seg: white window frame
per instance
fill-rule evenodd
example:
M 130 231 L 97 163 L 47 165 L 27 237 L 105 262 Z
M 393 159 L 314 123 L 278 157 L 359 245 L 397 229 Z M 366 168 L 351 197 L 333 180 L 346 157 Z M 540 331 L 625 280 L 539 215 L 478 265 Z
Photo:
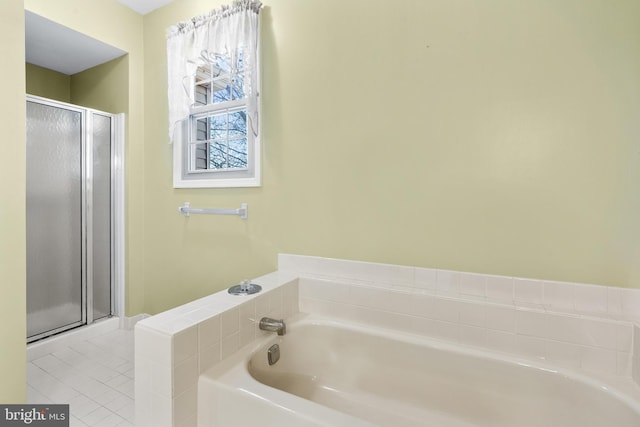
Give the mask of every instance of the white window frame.
M 251 123 L 248 117 L 247 122 L 247 169 L 238 170 L 202 171 L 189 171 L 189 137 L 192 119 L 199 117 L 204 113 L 211 115 L 247 105 L 246 97 L 244 100 L 230 101 L 224 103 L 193 107 L 190 110 L 189 118 L 184 120 L 180 125 L 179 136 L 173 144 L 173 188 L 222 188 L 245 187 L 261 187 L 261 142 L 260 119 L 255 123 Z M 258 63 L 258 85 L 256 97 L 257 118 L 261 118 L 260 97 L 260 67 Z M 247 111 L 247 117 L 251 116 Z
M 262 183 L 262 158 L 261 127 L 262 118 L 261 97 L 261 82 L 262 78 L 261 57 L 261 38 L 258 31 L 256 73 L 257 71 L 256 89 L 252 95 L 254 99 L 250 102 L 249 97 L 239 100 L 233 100 L 221 103 L 202 106 L 191 106 L 188 118 L 180 122 L 173 145 L 173 188 L 226 188 L 249 187 L 260 187 Z M 204 113 L 211 115 L 243 106 L 247 108 L 247 169 L 235 170 L 231 169 L 215 171 L 189 171 L 189 136 L 192 119 Z M 251 111 L 248 106 L 252 104 L 255 106 L 255 111 Z M 252 119 L 257 116 L 257 120 Z

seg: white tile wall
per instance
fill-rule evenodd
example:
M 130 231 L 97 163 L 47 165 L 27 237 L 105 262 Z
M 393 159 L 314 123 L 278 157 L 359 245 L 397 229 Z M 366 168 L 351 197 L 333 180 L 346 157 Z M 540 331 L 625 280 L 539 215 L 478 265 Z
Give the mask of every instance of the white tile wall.
M 258 294 L 249 296 L 233 296 L 224 291 L 203 298 L 138 322 L 135 329 L 135 366 L 136 426 L 141 427 L 195 427 L 197 422 L 197 381 L 200 374 L 264 333 L 258 329 L 257 323 L 263 316 L 286 318 L 298 312 L 298 294 L 296 278 L 289 274 L 277 272 L 252 281 L 263 286 L 263 291 Z
M 464 299 L 404 290 L 314 278 L 303 277 L 299 279 L 300 311 L 336 317 L 419 334 L 465 344 L 557 362 L 566 366 L 610 374 L 628 375 L 630 371 L 632 323 L 628 321 L 549 311 L 542 308 L 521 307 L 484 301 Z M 343 288 L 340 293 L 334 288 Z
M 237 297 L 221 292 L 184 305 L 141 321 L 136 325 L 136 420 L 138 426 L 173 426 L 188 427 L 196 425 L 198 375 L 264 333 L 257 328 L 257 320 L 264 316 L 285 318 L 300 311 L 316 313 L 444 340 L 532 358 L 544 359 L 563 366 L 604 374 L 631 376 L 640 384 L 640 328 L 633 323 L 640 323 L 640 290 L 623 289 L 580 284 L 529 279 L 281 254 L 278 272 L 255 279 L 265 290 L 255 296 Z
M 636 383 L 640 384 L 640 327 L 637 325 L 633 325 L 633 349 L 632 376 Z
M 627 289 L 576 283 L 539 280 L 513 277 L 486 275 L 435 269 L 379 264 L 364 262 L 285 254 L 279 254 L 279 270 L 306 277 L 331 280 L 340 278 L 340 282 L 380 288 L 410 291 L 414 293 L 422 292 L 434 295 L 459 299 L 465 299 L 513 305 L 520 308 L 526 308 L 580 315 L 589 315 L 617 320 L 640 322 L 640 289 Z
M 460 343 L 528 357 L 544 359 L 568 367 L 599 373 L 629 376 L 632 372 L 632 362 L 639 358 L 638 338 L 634 339 L 634 322 L 640 321 L 640 290 L 477 274 L 433 269 L 383 265 L 360 262 L 282 254 L 279 258 L 279 271 L 287 271 L 299 276 L 300 310 L 363 322 Z M 633 370 L 636 380 L 640 382 L 640 368 Z

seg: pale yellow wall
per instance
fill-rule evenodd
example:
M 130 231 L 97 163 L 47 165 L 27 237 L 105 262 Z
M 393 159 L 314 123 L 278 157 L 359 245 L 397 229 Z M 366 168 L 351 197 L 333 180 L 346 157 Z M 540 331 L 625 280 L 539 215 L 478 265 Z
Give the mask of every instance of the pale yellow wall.
M 267 186 L 273 187 L 274 181 L 267 179 L 263 188 L 244 189 L 192 190 L 173 190 L 172 185 L 172 147 L 168 145 L 167 130 L 166 28 L 178 21 L 190 18 L 228 1 L 178 1 L 145 16 L 145 139 L 150 142 L 145 146 L 145 311 L 155 313 L 220 289 L 242 279 L 254 277 L 276 269 L 276 256 L 278 244 L 287 237 L 274 235 L 285 218 L 272 219 L 274 228 L 270 230 L 268 217 L 285 206 L 272 205 L 273 210 L 265 209 L 274 193 L 267 190 Z M 249 220 L 243 221 L 236 217 L 218 217 L 196 216 L 186 219 L 177 212 L 177 207 L 189 200 L 195 207 L 237 207 L 243 202 L 249 202 Z M 279 147 L 269 146 L 266 150 L 277 157 L 283 154 Z
M 101 12 L 100 18 L 118 23 L 118 35 L 126 34 L 129 38 L 120 40 L 107 32 L 88 32 L 88 34 L 128 50 L 135 59 L 137 67 L 129 67 L 129 58 L 123 58 L 79 75 L 74 88 L 76 100 L 71 99 L 71 77 L 27 64 L 25 69 L 24 44 L 15 43 L 15 34 L 24 34 L 24 6 L 41 15 L 73 28 L 74 14 L 60 16 L 51 3 L 34 1 L 4 0 L 0 5 L 0 30 L 3 34 L 0 51 L 3 62 L 1 85 L 0 115 L 6 125 L 0 143 L 2 150 L 0 173 L 0 275 L 2 294 L 0 303 L 0 337 L 0 403 L 23 403 L 26 398 L 26 291 L 25 202 L 25 98 L 28 75 L 30 93 L 66 102 L 72 101 L 108 111 L 111 104 L 104 104 L 105 99 L 112 103 L 116 112 L 131 110 L 136 122 L 128 128 L 129 140 L 138 145 L 129 146 L 128 152 L 135 162 L 143 163 L 137 154 L 143 144 L 142 133 L 142 99 L 140 90 L 142 69 L 142 17 L 120 6 L 112 7 L 109 0 L 100 9 L 95 1 L 90 5 L 78 3 L 72 10 L 86 17 L 89 11 Z M 128 308 L 134 314 L 143 312 L 142 283 L 142 269 L 138 273 L 135 268 L 128 270 L 131 285 Z M 143 167 L 133 167 L 127 190 L 135 194 L 143 179 L 135 180 L 136 172 Z M 111 93 L 97 101 L 91 98 L 99 96 L 95 91 L 105 91 L 104 84 L 111 85 Z M 128 213 L 131 223 L 136 223 L 136 210 L 140 205 L 134 202 Z M 130 97 L 126 95 L 129 78 L 139 84 Z M 91 92 L 85 81 L 92 76 L 101 79 Z M 135 263 L 135 248 L 142 245 L 131 243 L 130 260 Z M 129 239 L 134 241 L 142 232 L 129 233 Z M 135 293 L 135 280 L 140 282 Z M 63 6 L 61 1 L 57 1 L 56 6 Z M 66 2 L 68 6 L 74 6 L 73 2 Z M 85 22 L 80 27 L 85 28 Z
M 124 111 L 127 113 L 126 169 L 126 261 L 127 303 L 126 314 L 132 315 L 144 312 L 144 259 L 143 255 L 144 233 L 144 149 L 144 137 L 143 62 L 144 58 L 142 41 L 143 21 L 141 16 L 113 0 L 57 0 L 53 2 L 49 0 L 24 0 L 24 7 L 28 10 L 44 17 L 125 51 L 128 55 L 115 64 L 115 69 L 109 78 L 114 84 L 112 90 L 116 90 L 119 94 L 115 96 L 117 108 L 122 101 L 123 93 L 128 92 L 127 107 Z M 91 95 L 81 95 L 86 100 L 94 106 L 95 97 Z M 126 79 L 121 73 L 125 67 L 127 71 Z M 120 84 L 128 84 L 126 89 L 121 89 Z M 101 85 L 99 91 L 109 90 Z M 79 91 L 75 90 L 77 99 Z
M 24 46 L 15 43 L 16 35 L 24 33 L 24 22 L 23 5 L 21 0 L 5 0 L 0 3 L 0 56 L 2 60 L 2 77 L 0 81 L 0 116 L 3 124 L 2 137 L 0 143 L 0 236 L 0 309 L 0 403 L 23 403 L 26 398 L 26 302 L 25 191 L 25 133 L 25 67 Z
M 63 102 L 71 102 L 71 76 L 31 64 L 26 63 L 26 92 L 29 94 L 56 100 Z
M 640 175 L 637 152 L 640 74 L 640 29 L 633 19 L 640 5 L 632 0 L 622 0 L 612 9 L 594 0 L 575 3 L 538 0 L 516 2 L 426 1 L 371 2 L 363 0 L 272 0 L 263 11 L 263 96 L 264 184 L 261 188 L 176 190 L 171 187 L 171 148 L 167 143 L 165 30 L 168 26 L 227 2 L 220 0 L 180 0 L 142 18 L 110 0 L 87 3 L 81 0 L 25 0 L 25 8 L 129 52 L 128 58 L 127 233 L 128 314 L 154 313 L 275 268 L 278 251 L 561 280 L 640 287 L 640 270 L 637 266 L 640 204 L 635 187 Z M 249 204 L 249 219 L 196 216 L 185 219 L 175 211 L 185 200 L 202 207 L 234 207 L 245 201 Z
M 264 184 L 261 188 L 176 190 L 171 187 L 171 148 L 167 143 L 165 29 L 176 22 L 216 7 L 224 1 L 179 0 L 143 18 L 111 0 L 24 0 L 26 9 L 129 52 L 117 65 L 116 80 L 122 83 L 122 69 L 127 68 L 127 315 L 157 312 L 276 268 L 276 253 L 285 252 L 640 288 L 639 166 L 640 68 L 640 2 L 621 0 L 613 7 L 598 1 L 525 0 L 518 2 L 454 0 L 446 1 L 270 0 L 263 14 L 263 98 Z M 13 35 L 23 32 L 22 0 L 0 1 L 0 21 L 5 35 L 0 50 L 4 62 L 0 113 L 5 120 L 0 188 L 0 282 L 4 288 L 0 311 L 0 327 L 0 403 L 25 400 L 24 118 L 24 51 Z M 185 200 L 202 207 L 236 207 L 242 202 L 249 203 L 249 218 L 194 216 L 186 220 L 175 211 Z
M 165 28 L 217 6 L 223 1 L 181 0 L 145 16 L 145 282 L 145 310 L 156 312 L 275 268 L 277 252 L 286 252 L 560 280 L 640 287 L 638 277 L 632 280 L 638 225 L 638 156 L 640 104 L 640 2 L 621 0 L 613 8 L 595 0 L 576 2 L 529 0 L 516 2 L 455 0 L 451 1 L 271 0 L 263 12 L 263 96 L 264 184 L 262 188 L 177 190 L 171 188 L 171 149 L 167 144 Z M 185 219 L 175 209 L 185 201 L 201 207 L 233 207 L 247 201 L 250 219 L 198 216 Z
M 127 112 L 129 100 L 128 93 L 128 79 L 129 69 L 127 55 L 72 75 L 67 75 L 31 64 L 26 63 L 26 93 L 30 94 L 112 113 Z
M 128 90 L 129 86 L 128 81 L 129 73 L 128 58 L 126 55 L 72 75 L 67 75 L 31 64 L 26 64 L 26 93 L 30 94 L 82 106 L 112 113 L 127 113 L 129 102 Z
M 129 69 L 128 56 L 123 56 L 71 76 L 71 81 L 70 88 L 72 103 L 99 110 L 112 113 L 127 113 L 129 100 L 128 91 L 129 87 L 128 82 Z

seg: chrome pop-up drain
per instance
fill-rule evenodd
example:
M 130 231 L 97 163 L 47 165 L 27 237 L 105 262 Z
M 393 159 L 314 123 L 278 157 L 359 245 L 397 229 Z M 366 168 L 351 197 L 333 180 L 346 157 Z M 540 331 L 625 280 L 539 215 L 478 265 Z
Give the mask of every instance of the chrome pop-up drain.
M 251 283 L 250 280 L 243 280 L 240 284 L 232 286 L 228 289 L 228 293 L 234 295 L 249 295 L 257 293 L 261 291 L 262 287 L 259 285 Z

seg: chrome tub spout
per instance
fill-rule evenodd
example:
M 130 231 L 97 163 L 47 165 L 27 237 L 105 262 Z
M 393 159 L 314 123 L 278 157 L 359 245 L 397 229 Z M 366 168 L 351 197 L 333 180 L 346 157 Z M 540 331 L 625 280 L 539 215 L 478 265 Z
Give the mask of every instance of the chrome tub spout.
M 276 332 L 280 337 L 286 333 L 286 324 L 282 319 L 278 320 L 267 317 L 263 317 L 259 323 L 259 329 L 267 331 Z

